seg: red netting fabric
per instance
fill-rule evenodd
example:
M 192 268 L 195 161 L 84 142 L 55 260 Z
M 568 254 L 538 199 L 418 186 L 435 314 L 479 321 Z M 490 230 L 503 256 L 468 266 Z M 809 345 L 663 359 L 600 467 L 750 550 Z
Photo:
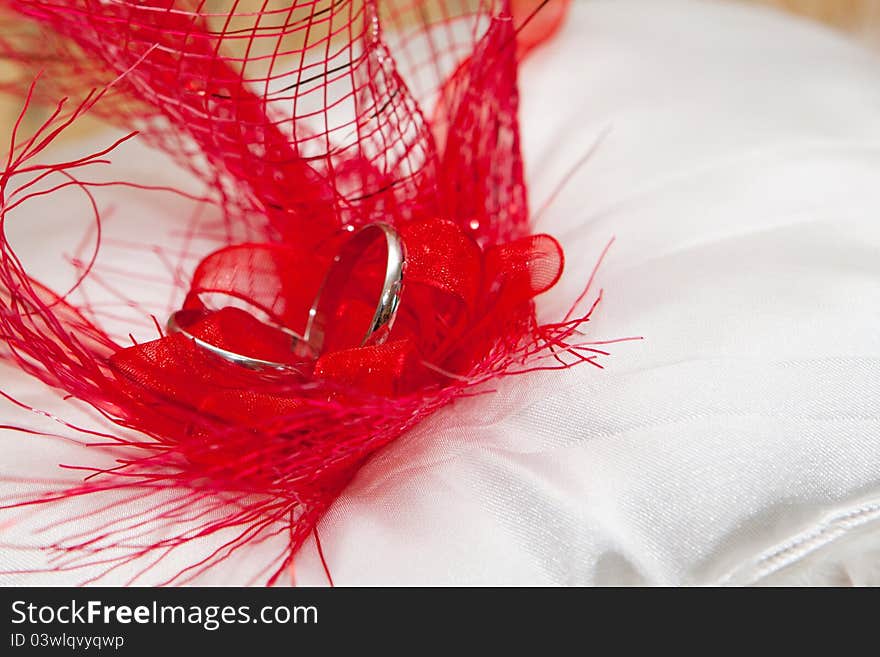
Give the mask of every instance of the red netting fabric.
M 183 293 L 183 307 L 194 316 L 189 333 L 238 353 L 273 361 L 293 359 L 284 328 L 299 332 L 328 262 L 353 229 L 377 220 L 393 223 L 407 245 L 407 282 L 398 320 L 386 344 L 363 347 L 355 345 L 382 272 L 382 253 L 367 253 L 336 312 L 325 351 L 297 376 L 267 377 L 215 358 L 181 334 L 164 335 L 149 309 L 129 302 L 144 324 L 155 327 L 151 339 L 124 344 L 109 312 L 88 302 L 89 285 L 106 285 L 99 248 L 76 259 L 77 281 L 71 289 L 54 289 L 29 272 L 4 232 L 0 245 L 0 327 L 6 358 L 46 383 L 90 405 L 117 430 L 101 432 L 96 447 L 114 451 L 116 466 L 92 470 L 82 483 L 13 506 L 109 493 L 142 510 L 123 522 L 54 547 L 77 564 L 106 563 L 107 570 L 223 533 L 223 546 L 179 572 L 172 582 L 188 582 L 241 548 L 279 535 L 289 537 L 284 551 L 264 567 L 265 582 L 275 582 L 288 570 L 295 552 L 365 460 L 433 412 L 499 376 L 594 361 L 602 353 L 579 332 L 591 311 L 547 326 L 537 322 L 533 298 L 556 284 L 563 267 L 562 250 L 550 235 L 529 235 L 527 196 L 519 145 L 517 72 L 519 59 L 558 28 L 568 2 L 341 0 L 306 2 L 197 2 L 189 0 L 18 0 L 1 3 L 0 53 L 26 67 L 24 77 L 5 81 L 7 90 L 47 101 L 69 98 L 28 138 L 17 124 L 0 182 L 0 208 L 4 229 L 19 207 L 72 186 L 90 200 L 98 247 L 109 243 L 95 194 L 106 184 L 87 181 L 81 172 L 106 161 L 112 149 L 45 166 L 37 156 L 86 111 L 140 135 L 194 174 L 203 186 L 199 193 L 176 192 L 218 211 L 219 221 L 207 225 L 180 216 L 181 244 L 126 244 L 167 257 L 183 253 L 168 287 Z M 138 301 L 138 286 L 114 287 L 121 300 Z M 140 528 L 155 520 L 166 528 L 161 538 Z M 204 300 L 213 295 L 229 301 L 211 309 Z M 128 181 L 133 192 L 150 189 L 146 181 Z

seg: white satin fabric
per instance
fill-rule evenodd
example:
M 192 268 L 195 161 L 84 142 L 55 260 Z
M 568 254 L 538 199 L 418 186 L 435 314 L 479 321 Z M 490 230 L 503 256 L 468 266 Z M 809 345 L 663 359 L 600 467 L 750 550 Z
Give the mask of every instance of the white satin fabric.
M 822 28 L 771 12 L 724 3 L 677 0 L 590 0 L 575 4 L 561 35 L 524 64 L 522 121 L 533 208 L 540 208 L 570 171 L 571 179 L 538 218 L 536 229 L 555 234 L 567 250 L 567 273 L 561 285 L 539 301 L 543 318 L 558 319 L 583 286 L 608 239 L 617 238 L 596 281 L 605 296 L 587 329 L 596 340 L 643 335 L 644 341 L 612 345 L 602 371 L 586 365 L 563 372 L 530 375 L 498 384 L 497 392 L 456 404 L 422 425 L 369 462 L 319 526 L 323 549 L 336 584 L 746 584 L 764 581 L 849 534 L 880 523 L 880 59 Z M 1 472 L 53 472 L 46 464 L 81 461 L 81 448 L 0 432 Z M 278 545 L 259 545 L 199 581 L 214 584 L 242 584 Z M 61 408 L 50 394 L 5 367 L 2 387 L 21 391 L 33 404 Z M 295 563 L 297 584 L 327 583 L 311 541 Z M 42 551 L 0 550 L 4 568 L 37 568 L 47 559 Z M 84 580 L 84 572 L 0 578 L 5 583 L 71 583 Z M 39 546 L 30 521 L 5 525 L 4 535 Z M 0 401 L 1 424 L 35 420 Z M 195 548 L 141 581 L 159 581 L 195 553 Z M 106 582 L 126 582 L 126 573 L 114 572 Z

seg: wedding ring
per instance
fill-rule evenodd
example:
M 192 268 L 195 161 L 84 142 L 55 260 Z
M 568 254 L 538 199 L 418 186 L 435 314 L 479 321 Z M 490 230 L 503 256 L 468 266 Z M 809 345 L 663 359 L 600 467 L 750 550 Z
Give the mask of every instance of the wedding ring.
M 341 301 L 347 282 L 355 272 L 358 260 L 375 241 L 384 240 L 387 257 L 382 287 L 374 314 L 363 338 L 358 346 L 377 345 L 386 341 L 396 318 L 400 300 L 406 264 L 405 246 L 396 230 L 387 223 L 376 222 L 359 229 L 346 241 L 332 260 L 310 308 L 303 337 L 284 327 L 276 327 L 292 336 L 292 354 L 301 358 L 315 359 L 323 353 L 328 327 Z M 258 359 L 224 349 L 192 335 L 187 329 L 186 315 L 194 311 L 180 310 L 170 316 L 167 323 L 169 333 L 178 333 L 190 339 L 197 346 L 231 363 L 260 372 L 289 373 L 302 373 L 301 369 L 291 364 Z
M 224 349 L 199 338 L 189 332 L 184 326 L 190 323 L 185 321 L 186 316 L 193 311 L 179 310 L 171 315 L 166 323 L 166 327 L 169 333 L 179 333 L 193 342 L 196 346 L 232 363 L 257 372 L 266 373 L 291 374 L 303 374 L 302 370 L 295 365 L 259 359 L 248 356 Z M 295 344 L 300 338 L 290 331 L 284 331 L 293 335 Z
M 306 349 L 319 356 L 323 351 L 327 325 L 339 303 L 346 283 L 354 271 L 358 259 L 375 240 L 385 239 L 387 257 L 385 274 L 379 300 L 371 322 L 359 346 L 374 345 L 385 342 L 395 320 L 400 299 L 406 262 L 404 245 L 396 231 L 388 224 L 379 222 L 367 225 L 352 235 L 335 256 L 318 291 L 311 307 L 302 342 L 297 343 L 294 350 L 300 355 L 308 355 Z

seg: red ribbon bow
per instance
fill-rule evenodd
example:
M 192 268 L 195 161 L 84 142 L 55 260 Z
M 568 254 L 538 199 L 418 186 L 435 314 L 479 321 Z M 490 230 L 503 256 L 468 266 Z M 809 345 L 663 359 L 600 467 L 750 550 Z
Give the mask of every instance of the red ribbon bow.
M 111 358 L 111 367 L 130 394 L 142 399 L 145 393 L 171 399 L 228 422 L 249 424 L 296 410 L 303 396 L 351 395 L 401 396 L 419 389 L 448 382 L 449 377 L 467 376 L 482 359 L 491 356 L 491 348 L 517 320 L 530 315 L 530 299 L 554 285 L 561 273 L 564 256 L 555 238 L 538 234 L 484 250 L 456 224 L 440 219 L 404 225 L 399 232 L 407 248 L 406 280 L 398 318 L 387 343 L 356 347 L 374 310 L 385 262 L 379 249 L 371 249 L 362 259 L 328 328 L 327 348 L 314 363 L 298 363 L 305 371 L 294 395 L 289 380 L 262 375 L 225 361 L 198 346 L 192 339 L 179 333 L 121 350 Z M 224 248 L 206 257 L 198 266 L 183 309 L 201 312 L 199 319 L 186 328 L 189 334 L 224 349 L 258 359 L 296 364 L 289 334 L 231 305 L 212 313 L 201 300 L 208 294 L 222 294 L 249 304 L 279 325 L 301 334 L 312 301 L 339 240 L 333 240 L 317 253 L 287 245 L 247 244 Z

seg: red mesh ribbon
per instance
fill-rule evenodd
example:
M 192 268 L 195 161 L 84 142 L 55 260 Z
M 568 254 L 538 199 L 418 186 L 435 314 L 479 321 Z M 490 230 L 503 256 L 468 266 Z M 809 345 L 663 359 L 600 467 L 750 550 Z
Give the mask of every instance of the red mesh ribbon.
M 532 298 L 555 284 L 562 270 L 562 251 L 551 236 L 527 234 L 528 209 L 519 148 L 517 66 L 519 57 L 557 30 L 568 0 L 428 3 L 408 0 L 263 3 L 255 9 L 193 0 L 15 0 L 6 8 L 16 13 L 0 28 L 0 53 L 51 72 L 49 83 L 36 89 L 44 97 L 61 90 L 83 103 L 71 118 L 59 112 L 28 142 L 18 142 L 0 181 L 0 213 L 4 216 L 31 196 L 12 193 L 11 180 L 21 172 L 68 175 L 102 154 L 40 169 L 30 161 L 84 108 L 141 133 L 202 179 L 209 199 L 224 211 L 223 248 L 205 257 L 195 269 L 184 307 L 198 317 L 188 332 L 223 348 L 265 360 L 294 362 L 289 336 L 274 324 L 299 332 L 331 257 L 354 228 L 379 219 L 394 224 L 408 247 L 408 270 L 399 316 L 388 342 L 380 346 L 353 347 L 373 310 L 385 262 L 379 249 L 365 253 L 330 325 L 326 351 L 299 376 L 265 377 L 217 358 L 179 333 L 123 349 L 101 326 L 100 314 L 80 307 L 29 277 L 4 237 L 0 243 L 0 330 L 13 360 L 40 379 L 94 405 L 110 421 L 141 433 L 141 440 L 106 437 L 125 451 L 116 469 L 100 472 L 64 495 L 130 490 L 134 499 L 170 494 L 179 504 L 158 506 L 154 516 L 168 523 L 167 538 L 152 540 L 119 561 L 178 547 L 217 532 L 239 529 L 238 537 L 173 580 L 186 581 L 253 541 L 287 533 L 289 548 L 267 567 L 267 581 L 276 581 L 326 509 L 366 459 L 431 413 L 488 380 L 538 367 L 536 358 L 553 357 L 551 368 L 593 359 L 596 349 L 570 342 L 589 315 L 549 325 L 538 324 Z M 120 549 L 132 540 L 122 529 L 101 533 L 103 543 Z M 208 313 L 203 300 L 220 295 L 238 302 Z M 221 511 L 219 520 L 206 518 L 204 507 Z M 97 97 L 87 90 L 109 84 Z
M 520 0 L 511 8 L 506 0 L 492 0 L 475 7 L 465 0 L 434 4 L 420 0 L 353 0 L 244 5 L 200 0 L 9 0 L 9 7 L 51 29 L 57 54 L 46 54 L 46 36 L 23 31 L 18 17 L 1 26 L 0 49 L 35 68 L 58 68 L 51 81 L 72 97 L 124 75 L 96 109 L 112 121 L 136 128 L 221 192 L 223 205 L 234 214 L 254 210 L 290 241 L 308 247 L 318 244 L 342 224 L 390 217 L 396 220 L 442 216 L 451 219 L 485 241 L 510 238 L 526 231 L 527 211 L 517 130 L 517 23 L 529 48 L 553 32 L 569 0 Z M 523 20 L 543 4 L 550 8 L 525 25 Z M 557 15 L 556 23 L 543 20 L 546 13 Z

